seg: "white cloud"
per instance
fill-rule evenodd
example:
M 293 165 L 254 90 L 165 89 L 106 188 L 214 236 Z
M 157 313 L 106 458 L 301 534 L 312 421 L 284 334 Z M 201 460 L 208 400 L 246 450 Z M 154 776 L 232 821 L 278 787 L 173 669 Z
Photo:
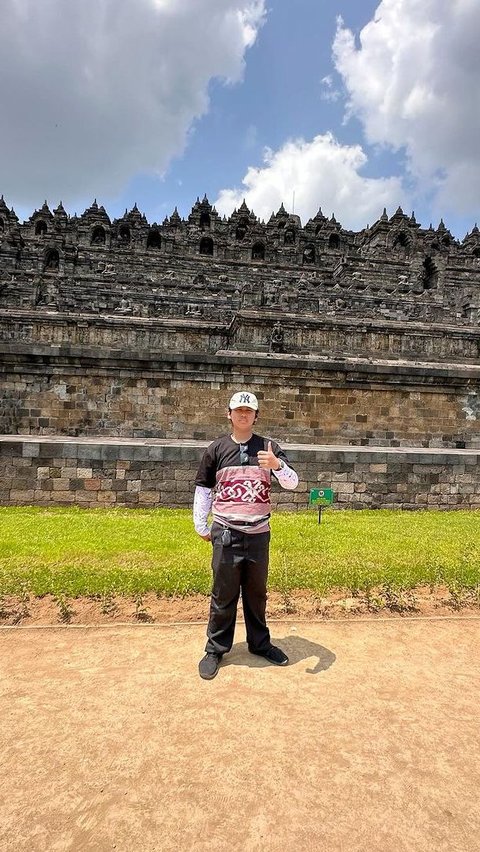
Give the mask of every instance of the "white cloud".
M 242 79 L 245 52 L 254 41 L 265 12 L 263 0 L 59 0 L 2 0 L 2 25 L 0 31 L 0 105 L 2 121 L 0 140 L 0 191 L 20 204 L 37 204 L 42 199 L 70 201 L 79 195 L 108 195 L 119 191 L 136 172 L 163 172 L 173 156 L 181 154 L 192 122 L 208 110 L 208 83 L 215 77 L 231 83 Z
M 259 218 L 268 219 L 273 211 L 277 211 L 283 201 L 287 210 L 292 211 L 293 193 L 295 193 L 295 213 L 299 215 L 304 223 L 316 213 L 320 203 L 326 216 L 334 213 L 343 226 L 352 229 L 360 229 L 379 218 L 384 207 L 396 209 L 399 204 L 408 205 L 408 200 L 399 178 L 369 178 L 361 175 L 361 171 L 367 162 L 367 156 L 359 145 L 340 145 L 331 133 L 316 136 L 310 143 L 301 139 L 288 142 L 276 152 L 266 150 L 263 168 L 250 167 L 243 179 L 241 189 L 223 189 L 214 205 L 221 214 L 229 215 L 245 199 L 247 204 Z
M 331 75 L 327 75 L 322 78 L 320 82 L 322 87 L 321 94 L 321 99 L 330 102 L 335 102 L 341 97 L 341 93 L 339 89 L 335 88 L 333 81 L 333 77 Z
M 434 206 L 438 210 L 470 214 L 477 211 L 480 194 L 480 161 L 478 155 L 480 135 L 480 3 L 476 0 L 382 0 L 372 21 L 361 31 L 358 46 L 352 33 L 340 19 L 333 48 L 336 68 L 343 78 L 348 95 L 348 110 L 362 121 L 368 143 L 379 143 L 398 150 L 405 149 L 410 172 L 418 182 L 419 191 L 435 190 Z

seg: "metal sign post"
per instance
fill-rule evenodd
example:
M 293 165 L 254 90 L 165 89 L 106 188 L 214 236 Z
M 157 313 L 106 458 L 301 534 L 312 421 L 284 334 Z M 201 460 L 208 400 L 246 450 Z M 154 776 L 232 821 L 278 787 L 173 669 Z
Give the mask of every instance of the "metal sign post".
M 321 524 L 321 515 L 323 507 L 333 504 L 334 498 L 334 491 L 330 488 L 315 488 L 310 490 L 309 501 L 309 506 L 318 506 L 318 523 Z

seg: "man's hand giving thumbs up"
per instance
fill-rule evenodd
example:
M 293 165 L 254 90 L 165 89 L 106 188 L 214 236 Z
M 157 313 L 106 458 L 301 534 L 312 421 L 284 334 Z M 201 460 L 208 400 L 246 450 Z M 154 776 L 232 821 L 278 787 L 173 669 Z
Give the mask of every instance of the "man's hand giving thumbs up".
M 258 451 L 257 455 L 258 459 L 259 466 L 264 469 L 279 470 L 281 466 L 279 459 L 273 453 L 271 441 L 268 441 L 267 450 Z

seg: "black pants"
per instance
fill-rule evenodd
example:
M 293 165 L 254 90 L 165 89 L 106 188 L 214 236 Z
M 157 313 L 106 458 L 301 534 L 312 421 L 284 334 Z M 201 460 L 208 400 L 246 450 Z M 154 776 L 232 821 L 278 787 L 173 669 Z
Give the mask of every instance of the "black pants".
M 231 545 L 222 544 L 223 527 L 214 522 L 211 532 L 213 551 L 212 561 L 213 581 L 209 621 L 207 631 L 208 640 L 205 651 L 221 654 L 228 652 L 232 648 L 235 626 L 238 600 L 241 588 L 248 647 L 255 651 L 265 651 L 271 647 L 270 635 L 265 620 L 267 593 L 266 588 L 268 572 L 270 532 L 251 534 L 247 534 L 231 530 Z

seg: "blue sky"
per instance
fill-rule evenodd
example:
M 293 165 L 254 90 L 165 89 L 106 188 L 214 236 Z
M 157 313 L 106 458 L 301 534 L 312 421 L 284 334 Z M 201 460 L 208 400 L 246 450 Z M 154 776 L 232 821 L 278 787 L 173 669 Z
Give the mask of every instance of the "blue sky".
M 347 142 L 355 142 L 361 129 L 355 119 L 343 127 L 343 103 L 322 100 L 322 79 L 332 73 L 331 49 L 336 29 L 336 17 L 340 12 L 357 31 L 367 22 L 378 4 L 372 0 L 338 3 L 315 0 L 269 0 L 265 25 L 260 28 L 256 42 L 247 53 L 244 77 L 241 83 L 227 87 L 219 81 L 212 81 L 209 90 L 211 103 L 209 112 L 194 124 L 187 149 L 182 157 L 173 160 L 162 185 L 159 215 L 171 212 L 172 204 L 178 203 L 180 212 L 188 213 L 196 196 L 206 194 L 213 203 L 222 188 L 240 183 L 249 165 L 261 164 L 263 148 L 278 149 L 290 137 L 313 138 L 316 134 L 332 130 Z M 125 196 L 125 203 L 136 193 L 143 198 L 150 197 L 152 206 L 159 203 L 157 188 L 146 175 L 132 181 Z M 293 200 L 285 197 L 286 207 Z M 371 168 L 374 175 L 376 166 L 372 162 Z M 389 156 L 386 168 L 392 164 Z
M 480 4 L 475 0 L 199 0 L 54 0 L 3 0 L 0 22 L 0 72 L 4 85 L 0 98 L 4 118 L 0 144 L 0 191 L 23 219 L 47 199 L 53 209 L 61 198 L 68 212 L 82 212 L 96 196 L 113 219 L 137 203 L 150 221 L 160 221 L 176 207 L 186 217 L 197 197 L 205 194 L 226 216 L 244 198 L 261 219 L 283 204 L 306 221 L 321 206 L 326 215 L 334 213 L 344 226 L 356 230 L 376 220 L 385 206 L 391 216 L 400 204 L 424 226 L 444 220 L 454 235 L 462 239 L 479 217 L 480 169 L 477 153 L 480 136 Z

